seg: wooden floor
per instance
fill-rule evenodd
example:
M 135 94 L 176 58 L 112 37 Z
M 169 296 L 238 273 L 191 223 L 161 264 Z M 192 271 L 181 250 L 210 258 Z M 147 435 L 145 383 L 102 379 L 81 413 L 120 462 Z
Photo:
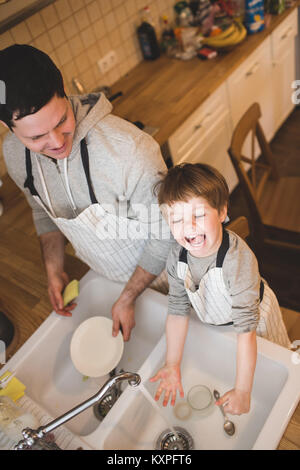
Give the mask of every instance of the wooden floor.
M 0 310 L 4 311 L 13 322 L 16 328 L 16 336 L 8 351 L 7 359 L 17 351 L 49 315 L 52 309 L 48 298 L 46 277 L 44 271 L 40 254 L 39 242 L 34 230 L 30 209 L 23 195 L 8 177 L 4 177 L 4 183 L 0 191 L 0 197 L 4 204 L 4 213 L 0 219 Z M 284 450 L 300 450 L 300 404 L 299 404 L 277 449 Z M 71 255 L 66 255 L 66 270 L 71 278 L 79 279 L 88 271 L 88 267 Z M 296 316 L 287 309 L 283 309 L 284 318 L 292 340 L 296 339 L 300 340 L 300 316 Z M 296 134 L 299 139 L 300 113 L 295 115 L 299 121 L 299 127 L 293 122 L 292 130 L 298 129 Z M 300 167 L 292 155 L 291 159 L 300 171 Z M 286 134 L 285 130 L 284 138 L 289 142 L 291 141 Z M 235 215 L 244 215 L 237 211 Z M 300 147 L 296 147 L 297 152 Z M 280 142 L 276 144 L 280 146 Z
M 4 213 L 0 219 L 0 309 L 8 315 L 17 327 L 17 337 L 13 349 L 10 353 L 12 354 L 20 347 L 48 316 L 52 310 L 47 291 L 47 282 L 41 258 L 38 238 L 35 233 L 30 209 L 23 195 L 9 177 L 4 176 L 0 196 L 4 205 Z M 81 278 L 88 270 L 87 266 L 72 256 L 66 255 L 66 263 L 67 271 L 71 277 Z

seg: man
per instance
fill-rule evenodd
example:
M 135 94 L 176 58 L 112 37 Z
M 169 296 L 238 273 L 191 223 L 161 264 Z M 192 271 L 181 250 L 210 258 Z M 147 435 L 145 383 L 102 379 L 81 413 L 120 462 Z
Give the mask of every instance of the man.
M 165 167 L 158 144 L 149 136 L 130 123 L 111 114 L 112 106 L 103 94 L 66 97 L 61 73 L 46 54 L 28 45 L 15 45 L 0 51 L 0 79 L 6 84 L 6 104 L 0 105 L 0 120 L 11 131 L 4 142 L 3 151 L 8 173 L 24 193 L 31 207 L 48 278 L 48 291 L 53 308 L 58 314 L 70 316 L 73 306 L 63 307 L 62 293 L 69 280 L 64 268 L 64 256 L 65 238 L 69 240 L 75 249 L 77 256 L 97 272 L 113 280 L 127 282 L 122 294 L 112 308 L 113 336 L 122 328 L 124 339 L 128 340 L 134 324 L 134 304 L 137 297 L 163 271 L 172 240 L 170 237 L 152 236 L 153 224 L 165 230 L 164 221 L 160 215 L 153 216 L 150 222 L 143 209 L 147 209 L 147 215 L 156 202 L 152 189 L 160 171 L 164 171 Z

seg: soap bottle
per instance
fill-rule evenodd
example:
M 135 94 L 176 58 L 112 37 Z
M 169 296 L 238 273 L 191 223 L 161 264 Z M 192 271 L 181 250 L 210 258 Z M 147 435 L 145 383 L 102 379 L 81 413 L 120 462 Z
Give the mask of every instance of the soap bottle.
M 150 11 L 149 7 L 145 7 L 142 11 L 142 21 L 141 25 L 137 29 L 137 33 L 141 49 L 145 60 L 153 60 L 157 59 L 160 55 L 160 50 L 152 20 Z
M 39 423 L 37 419 L 30 413 L 25 411 L 20 407 L 15 404 L 8 396 L 0 396 L 0 431 L 7 437 L 16 444 L 23 439 L 22 430 L 28 427 L 34 429 L 39 428 Z

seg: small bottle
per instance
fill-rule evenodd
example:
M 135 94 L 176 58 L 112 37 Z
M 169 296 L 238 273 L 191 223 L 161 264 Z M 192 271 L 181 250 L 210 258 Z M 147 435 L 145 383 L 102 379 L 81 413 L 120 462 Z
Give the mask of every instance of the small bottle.
M 35 429 L 39 426 L 38 420 L 30 413 L 26 412 L 20 407 L 15 404 L 9 397 L 5 396 L 0 396 L 0 430 L 11 440 L 16 444 L 22 439 L 23 439 L 22 430 L 27 427 Z
M 161 47 L 162 51 L 167 53 L 167 55 L 171 55 L 171 54 L 174 49 L 176 45 L 176 40 L 173 28 L 169 25 L 168 19 L 166 15 L 163 15 L 161 19 L 162 21 L 162 28 L 161 43 Z
M 270 5 L 270 13 L 275 15 L 283 13 L 283 12 L 285 9 L 285 1 L 283 0 L 271 0 Z
M 232 5 L 233 3 L 233 17 L 238 20 L 242 22 L 244 22 L 245 18 L 245 0 L 233 0 Z
M 160 55 L 160 50 L 152 20 L 150 11 L 149 7 L 145 7 L 142 12 L 142 21 L 141 25 L 137 29 L 137 33 L 141 49 L 145 60 L 153 60 L 157 59 Z

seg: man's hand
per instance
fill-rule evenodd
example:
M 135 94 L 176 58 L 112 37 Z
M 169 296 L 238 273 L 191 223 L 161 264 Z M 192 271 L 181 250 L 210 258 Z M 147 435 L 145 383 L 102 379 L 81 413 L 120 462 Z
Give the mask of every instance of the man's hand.
M 52 304 L 53 308 L 57 314 L 64 316 L 72 316 L 71 310 L 72 310 L 76 307 L 76 303 L 70 303 L 64 307 L 63 302 L 64 304 L 62 295 L 63 291 L 69 282 L 68 275 L 64 272 L 57 274 L 53 274 L 48 277 L 48 292 L 51 304 Z
M 71 303 L 64 307 L 62 294 L 69 281 L 68 275 L 64 271 L 64 260 L 65 238 L 63 234 L 59 231 L 54 231 L 52 232 L 48 232 L 40 235 L 40 242 L 42 255 L 45 265 L 48 281 L 48 292 L 51 304 L 56 313 L 65 316 L 72 316 L 71 310 L 75 308 L 76 304 Z
M 149 273 L 139 266 L 137 267 L 126 285 L 119 298 L 115 303 L 112 308 L 113 329 L 112 332 L 113 336 L 116 336 L 121 328 L 123 335 L 124 341 L 129 341 L 131 332 L 135 325 L 134 314 L 135 302 L 137 298 L 150 284 L 156 277 L 154 274 Z
M 124 300 L 120 297 L 115 303 L 112 308 L 113 329 L 112 334 L 115 338 L 121 328 L 123 335 L 124 341 L 129 341 L 131 332 L 135 325 L 134 314 L 134 302 Z
M 217 406 L 223 405 L 225 412 L 234 415 L 240 415 L 249 412 L 250 408 L 251 393 L 244 391 L 236 389 L 232 389 L 223 395 L 216 403 Z

